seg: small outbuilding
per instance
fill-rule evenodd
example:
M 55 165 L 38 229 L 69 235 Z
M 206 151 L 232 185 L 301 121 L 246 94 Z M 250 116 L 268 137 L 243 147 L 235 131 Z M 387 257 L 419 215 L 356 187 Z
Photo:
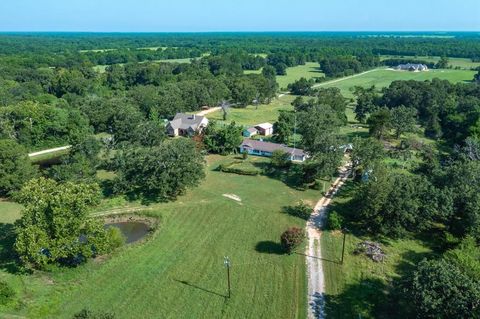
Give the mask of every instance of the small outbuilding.
M 268 136 L 273 134 L 273 124 L 266 122 L 267 123 L 262 123 L 255 126 L 258 132 L 258 134 L 265 136 Z
M 257 128 L 253 127 L 248 127 L 250 128 L 245 129 L 242 134 L 245 137 L 250 137 L 254 136 L 258 134 L 258 132 Z

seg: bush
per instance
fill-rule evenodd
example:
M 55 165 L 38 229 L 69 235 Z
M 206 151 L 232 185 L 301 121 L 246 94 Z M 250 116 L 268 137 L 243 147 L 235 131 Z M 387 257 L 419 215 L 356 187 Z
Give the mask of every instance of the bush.
M 248 153 L 246 150 L 242 152 L 242 157 L 245 161 L 248 157 Z
M 327 223 L 327 229 L 332 230 L 338 230 L 342 229 L 343 219 L 336 211 L 333 211 L 328 214 Z
M 15 291 L 9 286 L 7 282 L 3 281 L 0 281 L 0 305 L 5 305 L 9 303 L 15 296 Z
M 285 207 L 285 213 L 286 213 L 293 216 L 298 217 L 305 220 L 308 220 L 313 210 L 311 207 L 303 202 L 301 202 L 294 206 Z
M 279 168 L 283 168 L 288 167 L 291 163 L 290 156 L 291 155 L 281 150 L 276 150 L 272 153 L 271 162 L 272 166 Z
M 109 240 L 111 249 L 114 249 L 119 247 L 125 244 L 126 240 L 126 238 L 119 228 L 115 227 L 109 227 L 107 231 L 107 235 Z
M 283 249 L 284 249 L 286 253 L 290 254 L 301 244 L 305 237 L 305 234 L 303 230 L 297 227 L 292 227 L 288 229 L 281 235 L 281 245 Z
M 113 313 L 103 312 L 95 312 L 85 309 L 84 309 L 74 315 L 72 319 L 115 319 L 115 315 Z
M 242 166 L 238 165 L 244 163 L 241 161 L 235 161 L 227 164 L 223 164 L 219 165 L 218 170 L 224 172 L 229 173 L 233 173 L 241 175 L 245 175 L 254 176 L 260 174 L 260 170 L 254 167 L 248 168 L 244 166 Z

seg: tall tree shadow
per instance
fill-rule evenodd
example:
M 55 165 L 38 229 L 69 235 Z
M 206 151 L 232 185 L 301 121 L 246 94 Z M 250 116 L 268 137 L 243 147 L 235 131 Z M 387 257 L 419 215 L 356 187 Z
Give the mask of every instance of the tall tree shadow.
M 14 249 L 15 237 L 14 225 L 10 224 L 0 223 L 0 269 L 8 272 L 13 274 L 18 273 L 22 271 L 21 265 L 18 259 L 18 257 Z
M 211 290 L 201 287 L 197 285 L 184 280 L 173 279 L 175 281 L 186 286 L 203 291 L 208 293 L 214 295 L 224 298 L 228 298 L 228 296 Z

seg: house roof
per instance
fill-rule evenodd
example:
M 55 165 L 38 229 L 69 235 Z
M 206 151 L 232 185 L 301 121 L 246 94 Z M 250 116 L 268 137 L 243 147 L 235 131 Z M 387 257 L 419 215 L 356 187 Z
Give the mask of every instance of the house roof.
M 411 69 L 409 68 L 418 69 L 427 69 L 428 67 L 424 64 L 416 64 L 408 63 L 406 64 L 401 64 L 396 68 L 403 69 Z
M 247 131 L 250 133 L 255 133 L 259 131 L 254 127 L 250 127 L 244 130 Z
M 257 127 L 258 127 L 265 130 L 268 129 L 272 128 L 273 126 L 273 124 L 266 122 L 267 123 L 262 123 L 254 126 Z
M 184 130 L 191 128 L 192 130 L 196 130 L 205 118 L 204 116 L 194 115 L 181 113 L 177 113 L 172 121 L 169 122 L 170 126 L 174 129 L 186 129 Z
M 281 150 L 286 153 L 291 154 L 297 156 L 305 156 L 305 152 L 301 149 L 288 147 L 286 145 L 268 142 L 257 140 L 246 138 L 239 147 L 255 149 L 260 151 L 269 152 L 273 152 L 277 150 Z

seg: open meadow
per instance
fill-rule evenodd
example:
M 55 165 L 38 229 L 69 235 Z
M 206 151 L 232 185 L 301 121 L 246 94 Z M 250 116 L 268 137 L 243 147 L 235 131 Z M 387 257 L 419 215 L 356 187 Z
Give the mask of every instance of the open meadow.
M 288 226 L 304 226 L 304 220 L 283 213 L 283 207 L 295 205 L 300 199 L 312 204 L 321 196 L 320 191 L 295 189 L 274 178 L 265 176 L 244 176 L 219 172 L 214 170 L 220 163 L 231 161 L 235 157 L 207 156 L 207 177 L 199 187 L 191 190 L 174 202 L 154 204 L 148 207 L 149 214 L 160 218 L 160 229 L 146 242 L 120 248 L 109 257 L 91 261 L 77 268 L 55 269 L 48 273 L 40 272 L 30 275 L 19 273 L 10 258 L 11 242 L 5 234 L 0 242 L 2 261 L 0 265 L 0 277 L 7 280 L 21 294 L 17 297 L 23 301 L 13 309 L 1 309 L 8 313 L 31 318 L 69 318 L 84 307 L 94 310 L 113 310 L 117 318 L 243 318 L 304 318 L 306 314 L 306 284 L 304 255 L 282 255 L 279 243 L 279 236 Z M 226 271 L 223 265 L 223 256 L 229 256 L 232 262 L 232 298 L 226 298 Z M 11 224 L 17 216 L 18 206 L 9 214 L 3 213 L 8 204 L 3 201 L 0 219 L 3 228 L 11 230 Z M 269 160 L 258 157 L 249 157 L 248 161 L 260 167 Z M 223 195 L 236 195 L 240 200 L 228 198 Z

